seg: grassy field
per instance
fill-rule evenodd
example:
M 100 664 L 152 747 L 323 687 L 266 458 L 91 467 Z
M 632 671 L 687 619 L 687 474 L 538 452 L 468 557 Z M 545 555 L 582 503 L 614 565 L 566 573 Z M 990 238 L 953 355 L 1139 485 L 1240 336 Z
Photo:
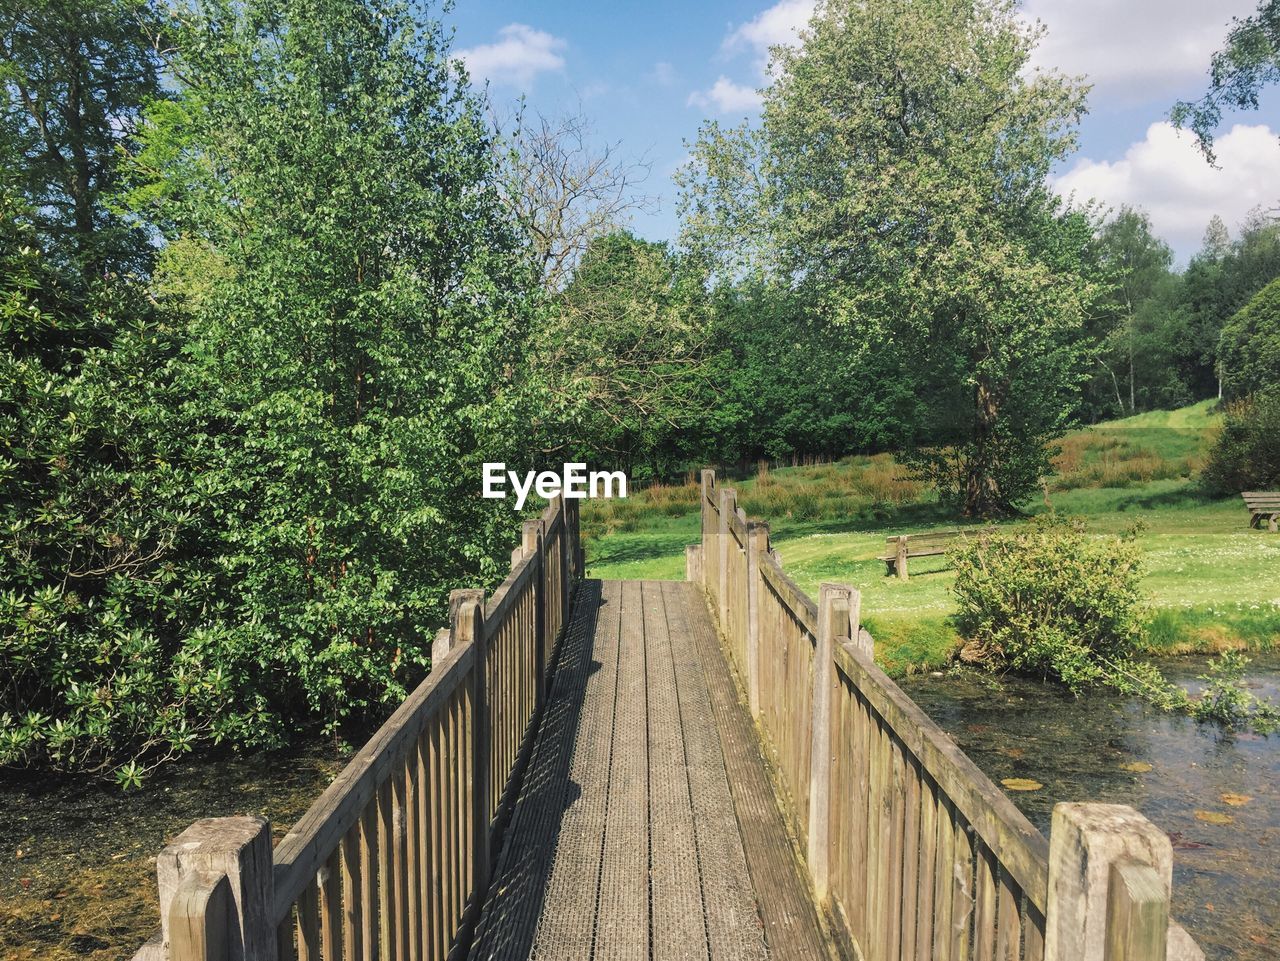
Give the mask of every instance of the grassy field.
M 1207 500 L 1200 496 L 1194 481 L 1217 420 L 1208 402 L 1176 411 L 1145 414 L 1078 432 L 1064 440 L 1055 475 L 1041 495 L 1023 507 L 1029 515 L 1050 510 L 1082 517 L 1098 534 L 1115 533 L 1141 520 L 1147 590 L 1156 614 L 1148 640 L 1153 650 L 1177 654 L 1235 648 L 1268 649 L 1280 643 L 1280 536 L 1247 528 L 1247 515 L 1239 499 Z M 928 488 L 912 478 L 887 454 L 813 467 L 762 469 L 734 484 L 747 515 L 768 521 L 786 571 L 813 596 L 824 579 L 850 583 L 862 591 L 864 621 L 877 639 L 878 657 L 895 673 L 947 663 L 959 640 L 948 619 L 954 608 L 951 576 L 942 558 L 913 561 L 908 583 L 885 576 L 885 538 L 894 535 L 956 528 L 958 522 L 943 511 Z M 683 578 L 684 545 L 698 541 L 697 488 L 691 481 L 685 485 L 654 487 L 623 501 L 589 501 L 583 515 L 590 575 L 605 577 Z

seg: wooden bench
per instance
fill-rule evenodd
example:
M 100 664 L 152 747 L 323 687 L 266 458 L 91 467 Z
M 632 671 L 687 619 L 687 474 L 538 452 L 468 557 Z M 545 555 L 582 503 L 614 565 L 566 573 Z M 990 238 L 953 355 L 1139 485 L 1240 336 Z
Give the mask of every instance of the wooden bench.
M 1268 524 L 1268 529 L 1272 532 L 1280 531 L 1280 491 L 1274 492 L 1245 492 L 1241 495 L 1251 515 L 1250 520 L 1250 528 L 1260 528 L 1265 519 Z
M 896 573 L 899 580 L 908 580 L 908 558 L 939 556 L 945 554 L 953 541 L 958 537 L 989 532 L 993 528 L 971 528 L 969 529 L 927 533 L 923 534 L 890 536 L 886 540 L 886 555 L 881 558 L 887 565 L 887 576 Z

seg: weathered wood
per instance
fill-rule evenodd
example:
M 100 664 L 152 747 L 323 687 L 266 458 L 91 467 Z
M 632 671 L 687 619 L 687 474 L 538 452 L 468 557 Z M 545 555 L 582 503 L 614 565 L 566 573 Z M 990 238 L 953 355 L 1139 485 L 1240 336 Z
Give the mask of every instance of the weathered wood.
M 720 488 L 718 492 L 719 499 L 718 530 L 717 538 L 719 559 L 717 567 L 718 583 L 717 597 L 719 616 L 719 625 L 722 631 L 726 630 L 729 619 L 729 552 L 732 548 L 730 537 L 730 517 L 734 512 L 736 501 L 736 491 L 731 488 Z
M 195 822 L 164 848 L 156 861 L 163 940 L 172 948 L 171 907 L 173 899 L 188 875 L 198 873 L 226 876 L 230 900 L 225 942 L 228 961 L 273 961 L 276 956 L 276 941 L 271 839 L 268 821 L 257 817 L 205 818 Z
M 1250 528 L 1259 528 L 1264 520 L 1267 521 L 1269 531 L 1274 533 L 1280 531 L 1280 492 L 1245 492 L 1241 495 L 1250 513 Z
M 752 717 L 758 717 L 760 712 L 761 661 L 760 649 L 761 637 L 761 581 L 760 564 L 761 558 L 768 555 L 770 530 L 767 524 L 753 522 L 748 526 L 747 563 L 747 624 L 745 681 L 747 693 L 748 708 Z
M 474 593 L 460 602 L 453 630 L 461 645 L 472 641 L 476 647 L 477 668 L 472 675 L 470 731 L 471 735 L 470 750 L 473 767 L 469 788 L 472 804 L 465 816 L 471 828 L 471 871 L 472 885 L 477 895 L 482 897 L 487 887 L 492 864 L 489 826 L 492 807 L 489 756 L 491 741 L 488 719 L 488 699 L 485 639 L 486 635 L 484 606 Z M 461 908 L 466 896 L 458 902 Z
M 1168 889 L 1156 869 L 1149 865 L 1124 858 L 1111 862 L 1107 902 L 1105 961 L 1166 961 L 1169 905 Z
M 1044 838 L 1017 809 L 1006 795 L 987 778 L 954 742 L 863 653 L 849 643 L 839 643 L 835 650 L 835 664 L 866 698 L 922 765 L 1011 875 L 1032 902 L 1043 912 L 1047 899 L 1048 845 Z
M 899 580 L 905 581 L 909 579 L 908 568 L 909 549 L 907 536 L 899 536 L 896 541 L 895 556 L 895 565 L 896 575 Z
M 165 916 L 169 939 L 169 961 L 230 961 L 229 934 L 231 923 L 231 894 L 227 876 L 223 873 L 196 869 L 186 874 L 172 893 Z
M 703 580 L 702 545 L 687 545 L 685 553 L 685 580 L 701 585 Z
M 816 633 L 817 629 L 818 610 L 816 604 L 796 586 L 789 576 L 784 573 L 774 555 L 770 554 L 761 556 L 759 566 L 760 574 L 787 608 L 809 632 Z
M 810 755 L 807 855 L 811 878 L 819 905 L 826 900 L 830 880 L 830 841 L 831 795 L 830 783 L 832 752 L 831 715 L 833 651 L 836 637 L 848 635 L 852 589 L 846 585 L 823 583 L 820 588 L 818 629 L 812 676 L 812 717 L 810 725 L 812 740 Z
M 1108 904 L 1112 881 L 1111 866 L 1119 860 L 1146 865 L 1156 878 L 1167 905 L 1172 873 L 1172 848 L 1168 836 L 1127 805 L 1059 804 L 1054 807 L 1051 832 L 1045 953 L 1046 961 L 1105 961 L 1108 941 Z

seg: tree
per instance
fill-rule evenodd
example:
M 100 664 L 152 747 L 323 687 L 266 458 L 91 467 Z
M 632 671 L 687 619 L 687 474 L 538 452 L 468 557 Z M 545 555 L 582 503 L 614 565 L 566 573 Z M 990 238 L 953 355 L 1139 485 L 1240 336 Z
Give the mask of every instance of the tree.
M 0 167 L 10 188 L 17 192 L 37 230 L 37 241 L 55 265 L 69 266 L 87 278 L 145 268 L 151 249 L 145 234 L 109 208 L 105 200 L 117 184 L 120 157 L 133 132 L 141 106 L 161 96 L 157 56 L 152 44 L 158 18 L 150 0 L 22 0 L 4 6 L 0 17 Z
M 547 380 L 558 442 L 582 456 L 606 453 L 642 480 L 668 477 L 705 449 L 705 410 L 710 407 L 707 298 L 702 275 L 691 270 L 662 243 L 647 242 L 623 231 L 593 239 L 539 336 L 537 367 Z
M 1123 414 L 1125 408 L 1112 358 L 1122 357 L 1127 370 L 1128 413 L 1136 412 L 1138 386 L 1137 363 L 1140 336 L 1138 311 L 1148 307 L 1158 288 L 1168 282 L 1173 255 L 1168 245 L 1153 235 L 1149 218 L 1145 212 L 1126 206 L 1102 230 L 1099 237 L 1100 259 L 1113 284 L 1111 293 L 1104 298 L 1102 306 L 1112 317 L 1108 348 L 1098 359 L 1107 369 L 1116 392 L 1117 404 Z
M 649 172 L 648 162 L 631 163 L 619 156 L 620 143 L 594 145 L 591 124 L 581 113 L 550 119 L 539 113 L 522 113 L 516 116 L 509 144 L 499 144 L 504 171 L 502 195 L 513 217 L 525 229 L 542 272 L 543 286 L 552 293 L 562 290 L 591 243 L 625 227 L 631 211 L 651 209 L 654 200 L 636 192 Z
M 1211 61 L 1209 88 L 1203 98 L 1195 102 L 1178 102 L 1173 109 L 1170 117 L 1178 127 L 1189 126 L 1208 160 L 1214 162 L 1214 132 L 1221 121 L 1224 109 L 1257 109 L 1259 95 L 1263 87 L 1280 81 L 1280 0 L 1261 0 L 1257 12 L 1251 17 L 1234 19 L 1223 49 L 1214 54 Z
M 1250 300 L 1248 304 L 1232 317 L 1222 330 L 1220 354 L 1225 394 L 1228 399 L 1241 399 L 1266 390 L 1280 387 L 1280 279 L 1272 282 Z
M 219 534 L 219 567 L 235 588 L 229 619 L 239 645 L 255 654 L 261 689 L 271 692 L 273 710 L 323 718 L 330 727 L 398 701 L 423 671 L 452 586 L 494 578 L 510 542 L 511 506 L 478 497 L 481 462 L 511 460 L 521 445 L 523 372 L 536 276 L 519 232 L 503 208 L 489 127 L 437 23 L 395 0 L 197 0 L 177 10 L 171 26 L 175 99 L 148 110 L 129 201 L 183 241 L 168 248 L 160 267 L 191 318 L 188 455 L 201 461 L 199 496 L 210 504 Z
M 1050 168 L 1074 146 L 1074 125 L 1084 108 L 1084 88 L 1055 74 L 1023 72 L 1039 33 L 1018 19 L 1012 0 L 897 0 L 874 4 L 832 0 L 819 6 L 798 47 L 776 47 L 759 129 L 704 126 L 683 182 L 686 243 L 724 275 L 757 269 L 804 293 L 818 321 L 847 331 L 850 352 L 893 352 L 899 373 L 931 396 L 915 434 L 926 446 L 916 460 L 966 514 L 1007 514 L 1048 468 L 1044 446 L 1066 428 L 1080 391 L 1082 318 L 1093 288 L 1083 276 L 1082 261 L 1092 227 L 1085 215 L 1063 213 L 1045 184 Z

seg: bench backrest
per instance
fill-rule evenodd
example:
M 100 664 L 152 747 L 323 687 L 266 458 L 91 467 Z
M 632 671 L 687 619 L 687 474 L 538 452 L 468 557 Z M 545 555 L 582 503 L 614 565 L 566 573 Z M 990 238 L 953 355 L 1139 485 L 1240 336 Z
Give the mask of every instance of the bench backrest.
M 1280 511 L 1280 491 L 1275 492 L 1245 492 L 1241 495 L 1245 502 L 1248 509 L 1252 511 Z
M 926 556 L 943 553 L 953 540 L 959 537 L 976 535 L 989 532 L 991 528 L 974 528 L 969 529 L 906 535 L 908 557 L 919 556 Z M 899 536 L 886 537 L 886 550 L 889 555 L 895 555 Z

